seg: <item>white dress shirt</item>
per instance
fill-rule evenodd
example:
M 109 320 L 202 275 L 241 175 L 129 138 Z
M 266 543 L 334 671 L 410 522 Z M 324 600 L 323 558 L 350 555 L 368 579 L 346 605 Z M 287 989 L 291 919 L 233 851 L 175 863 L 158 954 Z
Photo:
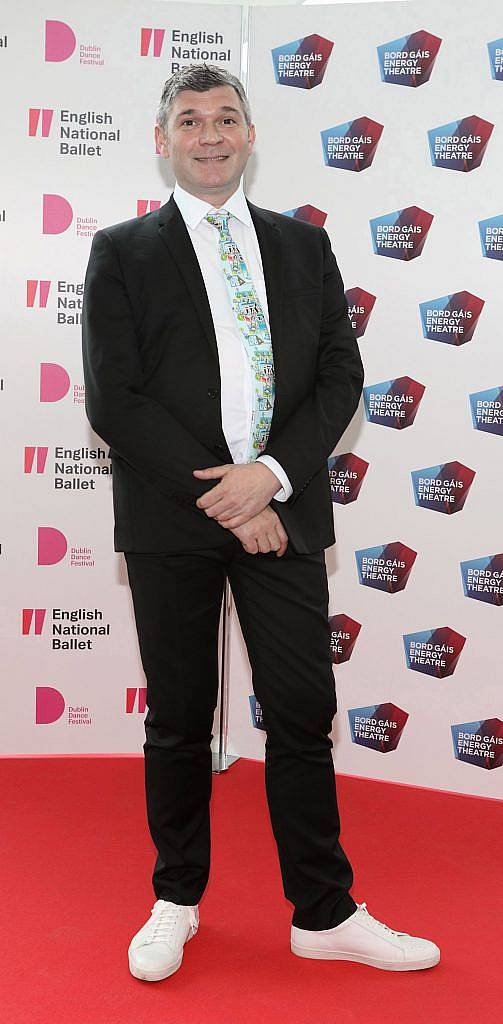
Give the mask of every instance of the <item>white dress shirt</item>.
M 217 342 L 221 381 L 221 404 L 223 432 L 235 463 L 244 463 L 251 426 L 253 403 L 253 381 L 244 343 L 235 320 L 221 264 L 218 246 L 219 234 L 215 227 L 204 219 L 207 213 L 226 208 L 230 212 L 229 230 L 245 260 L 265 316 L 267 326 L 269 331 L 268 307 L 261 256 L 255 230 L 240 181 L 238 188 L 220 208 L 189 193 L 177 183 L 172 194 L 184 220 L 200 266 L 212 314 Z M 289 478 L 279 463 L 269 455 L 259 455 L 256 461 L 262 461 L 273 471 L 282 486 L 272 497 L 285 502 L 293 492 Z

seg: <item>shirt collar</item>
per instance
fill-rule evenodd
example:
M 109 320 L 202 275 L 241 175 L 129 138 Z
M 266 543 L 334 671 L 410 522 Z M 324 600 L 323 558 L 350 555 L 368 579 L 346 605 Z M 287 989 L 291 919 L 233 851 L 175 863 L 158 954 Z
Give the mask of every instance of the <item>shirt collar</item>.
M 187 225 L 193 229 L 195 229 L 208 212 L 222 208 L 214 206 L 210 203 L 186 191 L 176 182 L 172 195 Z M 242 178 L 235 192 L 229 197 L 223 206 L 232 215 L 248 226 L 252 227 L 252 220 L 244 193 Z

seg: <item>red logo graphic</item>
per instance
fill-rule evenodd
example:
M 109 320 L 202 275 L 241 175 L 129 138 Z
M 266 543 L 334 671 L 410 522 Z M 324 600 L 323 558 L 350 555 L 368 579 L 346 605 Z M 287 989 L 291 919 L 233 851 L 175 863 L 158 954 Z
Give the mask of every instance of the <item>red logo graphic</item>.
M 35 454 L 36 456 L 36 474 L 44 474 L 48 451 L 48 446 L 25 446 L 24 451 L 24 473 L 27 474 L 32 473 L 35 462 Z
M 65 701 L 61 692 L 53 687 L 45 686 L 36 686 L 36 724 L 49 724 L 54 722 L 61 718 L 65 709 Z
M 36 302 L 37 292 L 39 297 L 38 304 L 38 308 L 46 308 L 51 285 L 51 280 L 45 280 L 31 279 L 27 281 L 27 299 L 26 303 L 28 308 L 34 308 Z
M 142 216 L 149 212 L 160 209 L 161 202 L 160 200 L 146 199 L 137 199 L 137 216 Z
M 361 629 L 361 624 L 345 614 L 340 614 L 329 617 L 329 624 L 331 632 L 330 652 L 333 664 L 340 664 L 349 660 L 353 651 L 355 644 Z
M 46 612 L 46 609 L 36 608 L 38 609 L 28 608 L 24 608 L 22 611 L 22 635 L 28 635 L 32 634 L 38 636 L 42 634 Z
M 65 368 L 58 364 L 52 363 L 40 363 L 40 402 L 55 402 L 61 400 L 68 392 L 70 385 L 70 378 Z
M 56 234 L 65 232 L 73 221 L 73 211 L 70 203 L 63 197 L 57 194 L 43 194 L 43 234 Z
M 354 287 L 346 291 L 345 295 L 348 306 L 348 314 L 357 338 L 362 337 L 365 333 L 374 306 L 376 301 L 376 296 L 359 287 Z
M 328 464 L 332 501 L 342 504 L 347 504 L 357 500 L 369 463 L 352 453 L 347 453 L 328 458 Z
M 53 20 L 46 20 L 45 25 L 45 58 L 46 62 L 60 62 L 66 60 L 73 54 L 76 44 L 76 37 L 71 27 L 67 24 L 61 21 Z
M 37 565 L 52 565 L 61 561 L 66 554 L 68 545 L 65 535 L 58 528 L 40 526 L 37 531 L 38 537 L 38 546 Z
M 44 138 L 49 137 L 54 111 L 52 108 L 29 108 L 29 116 L 28 133 L 30 138 L 39 135 Z
M 144 713 L 146 706 L 146 697 L 147 691 L 146 687 L 126 687 L 126 713 L 129 714 L 133 713 L 135 709 L 136 699 L 138 697 L 137 706 L 137 713 Z
M 161 56 L 165 33 L 165 29 L 157 28 L 141 28 L 140 56 L 145 57 L 151 55 L 156 58 Z M 153 36 L 153 51 L 150 53 L 152 38 Z

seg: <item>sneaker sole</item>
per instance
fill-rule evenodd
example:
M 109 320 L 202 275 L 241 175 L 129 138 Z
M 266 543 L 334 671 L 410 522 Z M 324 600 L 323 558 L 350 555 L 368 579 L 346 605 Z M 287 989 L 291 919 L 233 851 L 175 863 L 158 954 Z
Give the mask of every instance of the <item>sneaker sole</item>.
M 158 981 L 163 980 L 176 972 L 182 964 L 183 956 L 183 950 L 178 959 L 165 968 L 156 970 L 150 970 L 145 968 L 141 968 L 134 962 L 134 951 L 128 950 L 128 957 L 129 969 L 132 975 L 139 980 L 152 981 Z M 196 933 L 195 931 L 193 934 L 189 934 L 186 940 L 187 943 Z
M 167 967 L 156 971 L 138 967 L 132 959 L 131 956 L 128 956 L 130 973 L 136 978 L 140 980 L 151 981 L 157 981 L 165 979 L 177 971 L 181 965 L 183 957 L 183 953 L 178 960 Z
M 434 954 L 427 959 L 417 961 L 389 962 L 375 959 L 362 955 L 340 952 L 335 952 L 318 949 L 308 949 L 291 942 L 291 951 L 296 955 L 305 958 L 316 959 L 339 960 L 359 963 L 383 970 L 392 971 L 403 971 L 418 970 L 430 968 L 439 963 L 440 958 L 440 954 Z

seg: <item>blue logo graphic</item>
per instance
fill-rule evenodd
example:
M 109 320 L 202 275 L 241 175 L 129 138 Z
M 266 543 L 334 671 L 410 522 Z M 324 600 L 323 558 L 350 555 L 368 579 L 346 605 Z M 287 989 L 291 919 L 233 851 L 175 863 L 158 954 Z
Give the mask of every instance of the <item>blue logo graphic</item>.
M 503 215 L 499 215 L 478 222 L 483 256 L 488 258 L 502 260 L 503 258 Z
M 254 728 L 265 730 L 265 727 L 263 723 L 262 709 L 260 704 L 254 695 L 250 695 L 249 699 L 252 721 Z
M 464 592 L 464 596 L 499 606 L 503 606 L 503 553 L 492 555 L 466 561 L 460 563 Z
M 494 80 L 503 81 L 503 38 L 502 38 L 487 43 L 491 71 L 491 75 Z
M 474 428 L 480 430 L 500 435 L 503 435 L 503 388 L 494 388 L 469 395 L 473 424 Z

